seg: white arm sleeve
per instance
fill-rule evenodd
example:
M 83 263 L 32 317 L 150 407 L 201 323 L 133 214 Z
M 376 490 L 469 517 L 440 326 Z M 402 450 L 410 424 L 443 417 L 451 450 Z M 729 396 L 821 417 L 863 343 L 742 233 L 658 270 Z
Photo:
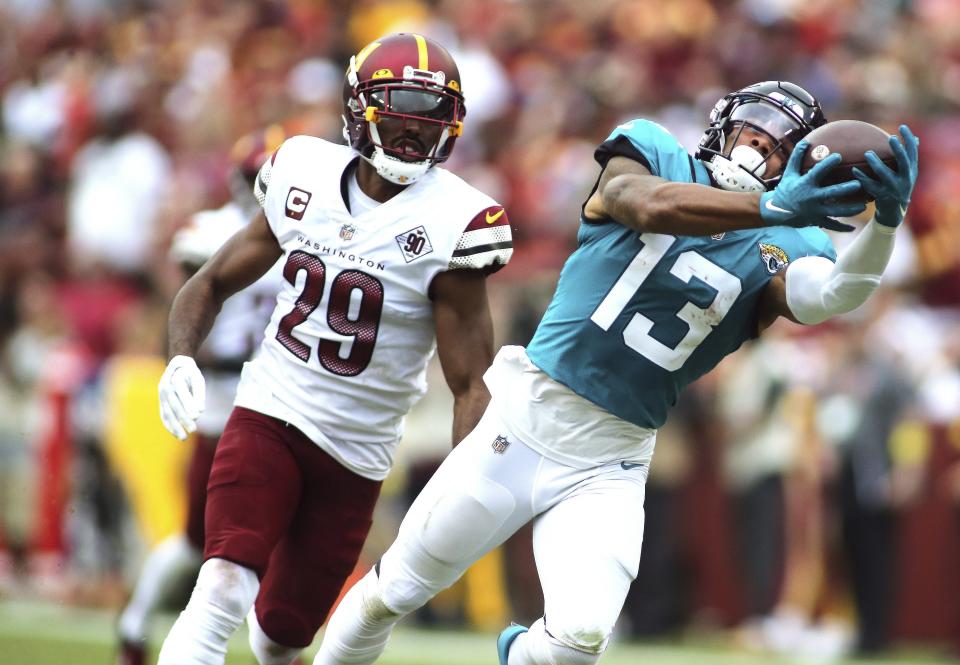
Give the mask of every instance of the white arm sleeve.
M 871 220 L 861 231 L 849 246 L 839 255 L 836 264 L 823 257 L 802 257 L 792 262 L 786 271 L 786 293 L 787 305 L 799 322 L 806 324 L 817 324 L 832 316 L 849 312 L 861 306 L 878 286 L 893 250 L 896 227 L 882 226 Z

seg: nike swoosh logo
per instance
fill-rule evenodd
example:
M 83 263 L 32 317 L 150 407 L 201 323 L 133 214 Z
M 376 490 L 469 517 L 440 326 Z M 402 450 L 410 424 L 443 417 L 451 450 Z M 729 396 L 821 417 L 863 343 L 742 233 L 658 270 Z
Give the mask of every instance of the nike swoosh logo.
M 790 215 L 796 214 L 793 211 L 785 209 L 775 205 L 772 200 L 772 198 L 768 198 L 765 203 L 765 207 L 769 210 Z
M 498 220 L 504 213 L 505 211 L 504 209 L 500 209 L 499 211 L 491 215 L 490 211 L 486 213 L 486 224 L 492 224 Z
M 646 464 L 642 463 L 637 463 L 621 462 L 621 468 L 628 471 L 646 466 Z

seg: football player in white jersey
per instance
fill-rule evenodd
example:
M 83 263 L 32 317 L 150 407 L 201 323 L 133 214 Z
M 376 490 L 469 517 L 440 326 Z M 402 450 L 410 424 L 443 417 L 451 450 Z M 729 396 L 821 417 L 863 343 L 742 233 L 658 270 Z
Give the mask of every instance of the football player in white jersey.
M 244 367 L 233 410 L 217 449 L 208 485 L 204 559 L 192 597 L 165 640 L 159 661 L 162 665 L 223 664 L 228 640 L 250 609 L 251 645 L 260 665 L 287 665 L 314 638 L 358 559 L 383 478 L 389 471 L 406 412 L 425 391 L 425 369 L 435 347 L 454 399 L 453 442 L 457 442 L 476 425 L 490 398 L 481 376 L 492 361 L 492 328 L 484 277 L 507 263 L 512 252 L 510 225 L 501 205 L 437 165 L 450 155 L 466 114 L 456 62 L 442 46 L 417 34 L 394 34 L 369 44 L 350 60 L 343 92 L 346 146 L 304 136 L 289 138 L 262 168 L 254 189 L 264 211 L 222 248 L 178 293 L 169 316 L 170 362 L 160 385 L 161 416 L 169 431 L 183 439 L 194 429 L 204 401 L 204 379 L 193 358 L 225 298 L 253 281 L 282 256 L 284 282 L 258 355 Z
M 155 547 L 147 556 L 131 597 L 120 616 L 117 626 L 119 640 L 118 665 L 145 665 L 149 621 L 169 588 L 186 575 L 195 573 L 202 560 L 207 480 L 217 444 L 231 410 L 242 366 L 259 344 L 273 308 L 281 277 L 279 263 L 254 284 L 226 300 L 214 325 L 196 358 L 205 373 L 206 408 L 196 423 L 196 439 L 187 474 L 187 516 L 185 530 L 169 537 Z M 283 129 L 275 125 L 263 131 L 245 135 L 232 148 L 229 182 L 232 198 L 223 207 L 197 212 L 172 238 L 168 257 L 183 270 L 184 280 L 197 271 L 229 238 L 253 219 L 260 208 L 252 190 L 260 167 L 283 141 Z

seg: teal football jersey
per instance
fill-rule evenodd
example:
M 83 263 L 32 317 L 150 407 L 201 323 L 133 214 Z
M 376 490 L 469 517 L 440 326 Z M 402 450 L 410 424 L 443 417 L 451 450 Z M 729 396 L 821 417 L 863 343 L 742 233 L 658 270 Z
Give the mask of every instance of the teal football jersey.
M 757 300 L 770 279 L 793 259 L 810 255 L 837 258 L 829 237 L 819 228 L 770 227 L 697 237 L 636 232 L 612 220 L 588 220 L 581 216 L 577 248 L 565 263 L 553 298 L 527 350 L 530 360 L 552 378 L 624 420 L 649 428 L 661 427 L 681 390 L 757 334 Z M 637 120 L 619 126 L 597 150 L 596 156 L 602 167 L 614 155 L 628 156 L 646 165 L 651 173 L 669 180 L 710 186 L 710 176 L 703 164 L 691 156 L 667 130 L 653 122 Z

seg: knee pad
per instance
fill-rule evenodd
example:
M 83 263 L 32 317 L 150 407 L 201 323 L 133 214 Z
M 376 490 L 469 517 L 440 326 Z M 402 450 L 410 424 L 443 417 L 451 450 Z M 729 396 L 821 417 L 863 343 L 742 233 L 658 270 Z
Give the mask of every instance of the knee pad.
M 284 646 L 274 641 L 263 631 L 256 617 L 255 610 L 251 609 L 247 616 L 247 621 L 249 634 L 248 641 L 259 665 L 290 665 L 300 652 L 301 648 Z
M 568 647 L 564 645 L 555 644 L 551 645 L 552 665 L 593 665 L 598 662 L 601 653 L 589 653 Z
M 244 617 L 253 604 L 259 589 L 259 581 L 254 571 L 224 559 L 212 558 L 205 562 L 201 567 L 190 603 L 207 605 L 218 610 L 231 619 L 235 619 L 238 627 Z
M 213 558 L 203 564 L 189 602 L 179 617 L 165 640 L 159 656 L 158 665 L 180 665 L 187 662 L 208 665 L 223 663 L 229 639 L 243 621 L 244 617 L 254 602 L 259 586 L 259 582 L 254 572 L 237 564 L 221 559 Z
M 375 624 L 396 619 L 406 613 L 396 611 L 385 603 L 380 587 L 380 582 L 377 568 L 373 568 L 357 584 L 360 594 L 361 613 L 365 621 Z
M 518 661 L 530 665 L 595 665 L 599 659 L 603 649 L 595 651 L 588 651 L 575 645 L 567 644 L 545 629 L 543 618 L 532 624 L 528 632 L 519 636 L 513 647 L 520 651 Z
M 434 596 L 457 580 L 462 573 L 460 569 L 443 564 L 427 552 L 419 541 L 408 543 L 398 541 L 384 555 L 376 570 L 370 573 L 376 575 L 375 594 L 365 595 L 365 603 L 369 604 L 373 611 L 389 611 L 399 616 L 403 616 L 421 607 Z M 377 609 L 380 604 L 384 609 Z
M 441 577 L 446 578 L 447 572 L 436 566 L 430 566 L 429 560 L 421 561 L 421 565 L 408 563 L 417 556 L 408 550 L 402 555 L 397 555 L 398 544 L 395 543 L 376 566 L 356 585 L 360 589 L 363 616 L 371 622 L 398 619 L 420 608 L 442 588 L 442 582 L 436 581 Z M 411 570 L 417 570 L 426 575 L 412 574 Z
M 470 487 L 444 492 L 433 504 L 403 523 L 397 542 L 384 554 L 378 569 L 380 595 L 385 605 L 401 615 L 419 608 L 440 591 L 452 585 L 474 561 L 487 551 L 492 540 L 499 541 L 498 531 L 515 508 L 514 496 L 504 487 L 484 477 L 474 481 Z
M 534 623 L 528 632 L 533 636 L 540 634 L 542 643 L 552 645 L 549 649 L 545 647 L 537 653 L 550 653 L 554 659 L 545 661 L 551 665 L 589 665 L 597 660 L 607 647 L 614 627 L 615 617 L 604 619 L 593 616 L 589 605 L 581 599 L 576 611 L 565 613 L 558 611 L 548 616 L 545 624 L 543 618 Z
M 579 652 L 599 656 L 606 648 L 610 633 L 603 627 L 592 625 L 582 625 L 574 628 L 570 627 L 562 628 L 551 625 L 549 629 L 549 635 L 558 643 Z

